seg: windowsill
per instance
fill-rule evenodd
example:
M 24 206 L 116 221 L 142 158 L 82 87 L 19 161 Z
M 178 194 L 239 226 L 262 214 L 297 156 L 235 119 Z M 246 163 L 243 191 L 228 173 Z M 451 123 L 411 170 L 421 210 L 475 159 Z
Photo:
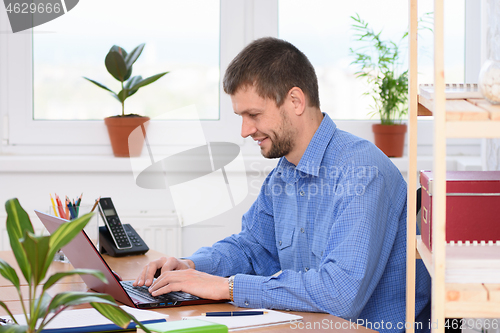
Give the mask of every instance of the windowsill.
M 148 157 L 126 158 L 120 158 L 108 155 L 109 156 L 87 155 L 83 156 L 71 155 L 58 156 L 54 155 L 0 155 L 0 173 L 5 173 L 9 172 L 20 173 L 56 172 L 61 173 L 82 173 L 86 172 L 93 173 L 105 173 L 109 172 L 116 173 L 129 173 L 134 171 L 139 172 L 143 170 L 145 166 L 149 166 L 151 163 Z M 257 171 L 261 168 L 273 168 L 278 160 L 269 160 L 264 158 L 260 155 L 244 156 L 247 171 Z M 199 161 L 194 158 L 185 161 L 193 165 L 199 165 Z M 171 170 L 173 171 L 184 172 L 184 169 L 179 168 L 178 170 Z
M 77 172 L 100 172 L 127 173 L 140 170 L 134 170 L 131 161 L 127 158 L 118 158 L 111 156 L 76 156 L 67 155 L 63 156 L 17 155 L 4 155 L 0 157 L 0 173 L 12 172 L 19 173 L 44 172 L 74 173 Z M 452 170 L 481 170 L 481 160 L 480 156 L 449 156 L 447 159 L 447 169 Z M 271 168 L 275 166 L 278 161 L 275 159 L 271 160 L 263 158 L 261 155 L 244 156 L 247 172 L 258 171 L 263 168 Z M 418 161 L 417 170 L 430 170 L 433 166 L 433 156 L 419 156 Z M 398 158 L 391 158 L 391 160 L 398 168 L 402 172 L 408 172 L 408 156 Z M 146 157 L 134 158 L 141 163 L 134 164 L 142 165 L 149 162 Z M 187 162 L 198 163 L 194 159 Z M 186 170 L 179 169 L 179 173 Z

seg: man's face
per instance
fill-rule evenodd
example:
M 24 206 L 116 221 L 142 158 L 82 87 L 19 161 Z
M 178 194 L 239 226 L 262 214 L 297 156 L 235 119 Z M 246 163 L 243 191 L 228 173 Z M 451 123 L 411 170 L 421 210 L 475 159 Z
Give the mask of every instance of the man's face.
M 235 94 L 231 96 L 234 112 L 242 117 L 242 127 L 241 134 L 244 138 L 250 136 L 257 142 L 261 148 L 262 155 L 267 158 L 277 158 L 288 155 L 294 149 L 296 132 L 286 110 L 286 106 L 277 107 L 275 101 L 268 99 L 264 99 L 257 94 L 253 86 L 239 88 Z

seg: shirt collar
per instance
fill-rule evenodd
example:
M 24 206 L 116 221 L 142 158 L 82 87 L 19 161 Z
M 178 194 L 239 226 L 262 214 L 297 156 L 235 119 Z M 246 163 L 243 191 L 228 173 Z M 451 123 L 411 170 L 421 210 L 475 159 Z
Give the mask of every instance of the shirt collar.
M 318 176 L 321 163 L 327 147 L 336 129 L 336 126 L 332 119 L 327 114 L 323 113 L 324 117 L 320 125 L 316 131 L 301 159 L 296 167 L 284 157 L 281 158 L 277 166 L 278 173 L 284 181 L 289 180 L 292 175 L 289 173 L 292 172 L 296 175 L 295 169 L 304 173 L 314 176 Z

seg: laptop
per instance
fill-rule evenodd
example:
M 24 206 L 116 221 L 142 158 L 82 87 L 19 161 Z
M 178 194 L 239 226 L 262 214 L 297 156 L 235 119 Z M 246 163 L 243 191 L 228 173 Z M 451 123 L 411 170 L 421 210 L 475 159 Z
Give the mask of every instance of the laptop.
M 81 275 L 81 277 L 89 288 L 97 292 L 111 295 L 115 300 L 132 307 L 139 308 L 149 308 L 172 307 L 201 304 L 226 302 L 228 300 L 215 300 L 205 299 L 183 292 L 173 292 L 155 297 L 150 294 L 147 287 L 132 287 L 133 280 L 129 281 L 120 281 L 107 264 L 92 242 L 83 230 L 75 238 L 62 249 L 74 268 L 83 269 L 93 269 L 103 272 L 108 281 L 107 285 L 95 277 L 90 275 Z M 38 216 L 48 231 L 52 233 L 63 223 L 68 221 L 54 216 L 48 215 L 39 211 L 35 210 L 36 215 Z M 138 267 L 139 273 L 142 267 Z

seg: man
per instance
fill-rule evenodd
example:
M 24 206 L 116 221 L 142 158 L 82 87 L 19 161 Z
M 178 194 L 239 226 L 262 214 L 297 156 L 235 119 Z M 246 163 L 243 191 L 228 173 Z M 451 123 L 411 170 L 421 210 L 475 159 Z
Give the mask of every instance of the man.
M 258 198 L 242 219 L 242 231 L 206 248 L 202 248 L 186 259 L 162 258 L 146 265 L 134 285 L 147 285 L 154 296 L 180 290 L 210 299 L 229 299 L 241 307 L 287 309 L 301 311 L 325 312 L 385 331 L 403 331 L 405 327 L 406 203 L 406 183 L 397 169 L 387 157 L 371 143 L 338 129 L 328 115 L 321 112 L 315 71 L 305 55 L 288 42 L 273 38 L 263 38 L 250 43 L 229 65 L 224 78 L 224 90 L 231 96 L 234 112 L 242 118 L 242 137 L 250 136 L 258 142 L 263 156 L 267 158 L 281 158 L 277 166 L 265 180 Z M 430 312 L 430 279 L 422 263 L 417 263 L 416 315 L 426 331 Z M 161 269 L 161 275 L 152 283 L 157 269 Z

